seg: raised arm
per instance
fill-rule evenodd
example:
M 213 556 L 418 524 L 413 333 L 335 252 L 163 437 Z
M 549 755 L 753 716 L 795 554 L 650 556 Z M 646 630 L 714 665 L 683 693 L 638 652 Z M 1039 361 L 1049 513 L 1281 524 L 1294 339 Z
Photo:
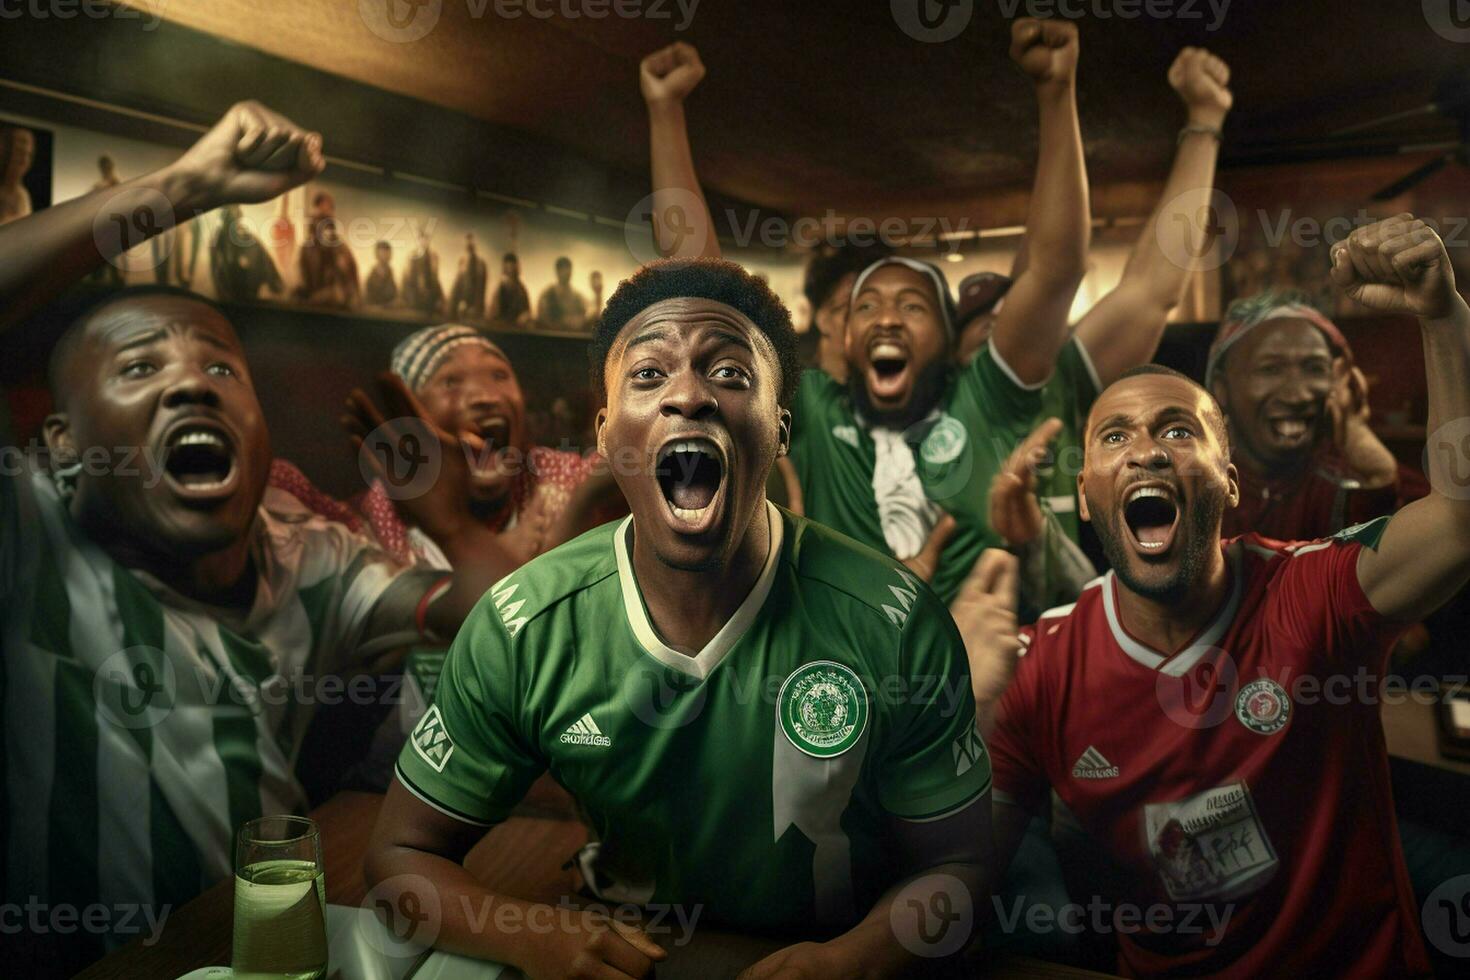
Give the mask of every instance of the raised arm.
M 1196 260 L 1210 248 L 1209 222 L 1197 220 L 1210 202 L 1223 122 L 1232 105 L 1233 96 L 1229 89 L 1230 71 L 1225 62 L 1204 49 L 1184 48 L 1169 69 L 1168 80 L 1186 106 L 1187 122 L 1180 135 L 1174 162 L 1160 199 L 1133 248 L 1118 286 L 1101 299 L 1077 324 L 1076 335 L 1086 349 L 1104 387 L 1128 369 L 1151 360 L 1162 337 L 1168 315 L 1181 299 Z
M 1090 206 L 1076 102 L 1075 79 L 1079 47 L 1076 26 L 1069 21 L 1022 18 L 1013 25 L 1011 56 L 1035 84 L 1039 111 L 1039 158 L 1027 219 L 1027 261 L 1005 299 L 990 338 L 994 350 L 1024 385 L 1039 385 L 1050 376 L 1055 360 L 1068 336 L 1069 314 L 1074 295 L 1084 276 L 1090 236 Z
M 438 638 L 453 638 L 465 618 L 488 589 L 521 564 L 503 539 L 473 515 L 465 488 L 469 482 L 469 458 L 485 453 L 485 445 L 476 435 L 451 433 L 434 424 L 427 410 L 397 375 L 385 372 L 377 377 L 378 393 L 388 411 L 384 412 L 359 388 L 350 393 L 340 420 L 356 449 L 389 485 L 399 485 L 396 507 L 440 547 L 455 572 L 445 588 L 427 608 L 424 621 Z M 387 468 L 387 459 L 411 464 L 405 480 L 395 481 Z
M 217 124 L 174 163 L 139 178 L 56 205 L 0 227 L 0 333 L 26 317 L 101 264 L 179 223 L 227 203 L 253 203 L 269 200 L 318 175 L 324 167 L 321 138 L 256 102 L 242 102 L 230 108 Z
M 1376 611 L 1395 620 L 1418 621 L 1457 593 L 1470 578 L 1470 493 L 1465 493 L 1463 471 L 1470 458 L 1470 309 L 1455 289 L 1453 272 L 1441 238 L 1422 221 L 1403 214 L 1354 231 L 1345 241 L 1332 247 L 1332 278 L 1353 300 L 1385 313 L 1410 313 L 1419 317 L 1427 374 L 1430 495 L 1404 507 L 1390 519 L 1377 548 L 1362 549 L 1356 573 L 1368 599 Z
M 696 48 L 680 41 L 652 53 L 640 62 L 640 86 L 649 113 L 653 191 L 652 220 L 656 247 L 662 255 L 681 258 L 720 257 L 721 252 L 711 216 L 695 171 L 684 112 L 684 100 L 706 74 Z

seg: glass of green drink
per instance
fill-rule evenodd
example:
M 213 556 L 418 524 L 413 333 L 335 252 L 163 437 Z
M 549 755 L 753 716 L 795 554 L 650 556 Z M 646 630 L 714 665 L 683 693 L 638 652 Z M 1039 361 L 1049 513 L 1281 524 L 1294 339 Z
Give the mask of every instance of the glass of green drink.
M 232 966 L 236 980 L 320 980 L 326 975 L 328 958 L 325 922 L 325 893 L 319 829 L 309 818 L 285 815 L 261 817 L 243 824 L 236 841 L 234 919 Z

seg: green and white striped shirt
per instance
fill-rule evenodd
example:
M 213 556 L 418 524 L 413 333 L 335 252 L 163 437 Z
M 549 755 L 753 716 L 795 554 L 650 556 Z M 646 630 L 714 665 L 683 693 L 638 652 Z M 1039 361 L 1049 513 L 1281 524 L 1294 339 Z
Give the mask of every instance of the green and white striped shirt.
M 258 585 L 249 613 L 208 607 L 177 594 L 148 575 L 119 566 L 76 526 L 50 478 L 34 471 L 0 478 L 0 627 L 3 631 L 3 795 L 2 900 L 56 906 L 174 907 L 232 872 L 233 834 L 244 821 L 263 814 L 305 811 L 306 800 L 293 768 L 322 690 L 321 678 L 350 669 L 375 652 L 419 639 L 413 625 L 416 602 L 442 574 L 403 570 L 367 540 L 311 512 L 286 493 L 267 489 L 252 534 Z M 80 932 L 68 940 L 103 950 L 102 938 Z M 113 930 L 107 947 L 134 938 Z

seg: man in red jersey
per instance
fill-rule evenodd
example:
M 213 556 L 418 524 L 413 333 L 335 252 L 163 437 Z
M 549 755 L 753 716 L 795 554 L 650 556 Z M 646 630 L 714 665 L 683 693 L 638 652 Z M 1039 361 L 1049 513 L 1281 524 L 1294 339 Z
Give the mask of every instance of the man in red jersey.
M 1402 623 L 1416 621 L 1455 593 L 1470 577 L 1470 495 L 1451 478 L 1463 462 L 1434 454 L 1433 493 L 1395 514 L 1317 542 L 1288 545 L 1251 535 L 1222 542 L 1221 517 L 1239 498 L 1221 409 L 1203 388 L 1169 369 L 1144 367 L 1125 375 L 1097 398 L 1088 421 L 1079 491 L 1082 517 L 1093 522 L 1113 570 L 1089 586 L 1073 606 L 1052 611 L 1021 633 L 1019 662 L 1002 645 L 975 643 L 971 651 L 977 700 L 992 720 L 996 848 L 1003 868 L 1030 817 L 1056 792 L 1124 873 L 1119 894 L 1098 897 L 1115 916 L 1094 926 L 1118 933 L 1121 970 L 1132 975 L 1399 977 L 1429 973 L 1398 839 L 1376 694 L 1389 645 Z M 1448 434 L 1470 424 L 1470 310 L 1456 292 L 1443 243 L 1424 223 L 1403 215 L 1358 230 L 1334 248 L 1332 277 L 1351 297 L 1377 310 L 1419 316 L 1428 367 L 1431 443 L 1462 444 Z M 955 612 L 963 630 L 987 604 L 978 582 Z

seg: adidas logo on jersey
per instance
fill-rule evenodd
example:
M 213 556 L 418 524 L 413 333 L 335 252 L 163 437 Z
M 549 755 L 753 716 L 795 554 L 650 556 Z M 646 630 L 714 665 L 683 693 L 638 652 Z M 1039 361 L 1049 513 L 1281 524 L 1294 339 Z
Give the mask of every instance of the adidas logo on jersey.
M 603 734 L 588 712 L 571 725 L 560 737 L 560 741 L 565 744 L 592 745 L 607 747 L 612 743 L 609 738 Z
M 952 742 L 952 750 L 956 768 L 956 777 L 962 776 L 972 768 L 976 763 L 984 760 L 986 753 L 984 745 L 977 731 L 972 729 Z
M 1110 763 L 1095 747 L 1089 745 L 1085 752 L 1076 761 L 1072 769 L 1073 778 L 1090 779 L 1105 779 L 1119 777 L 1119 767 Z

